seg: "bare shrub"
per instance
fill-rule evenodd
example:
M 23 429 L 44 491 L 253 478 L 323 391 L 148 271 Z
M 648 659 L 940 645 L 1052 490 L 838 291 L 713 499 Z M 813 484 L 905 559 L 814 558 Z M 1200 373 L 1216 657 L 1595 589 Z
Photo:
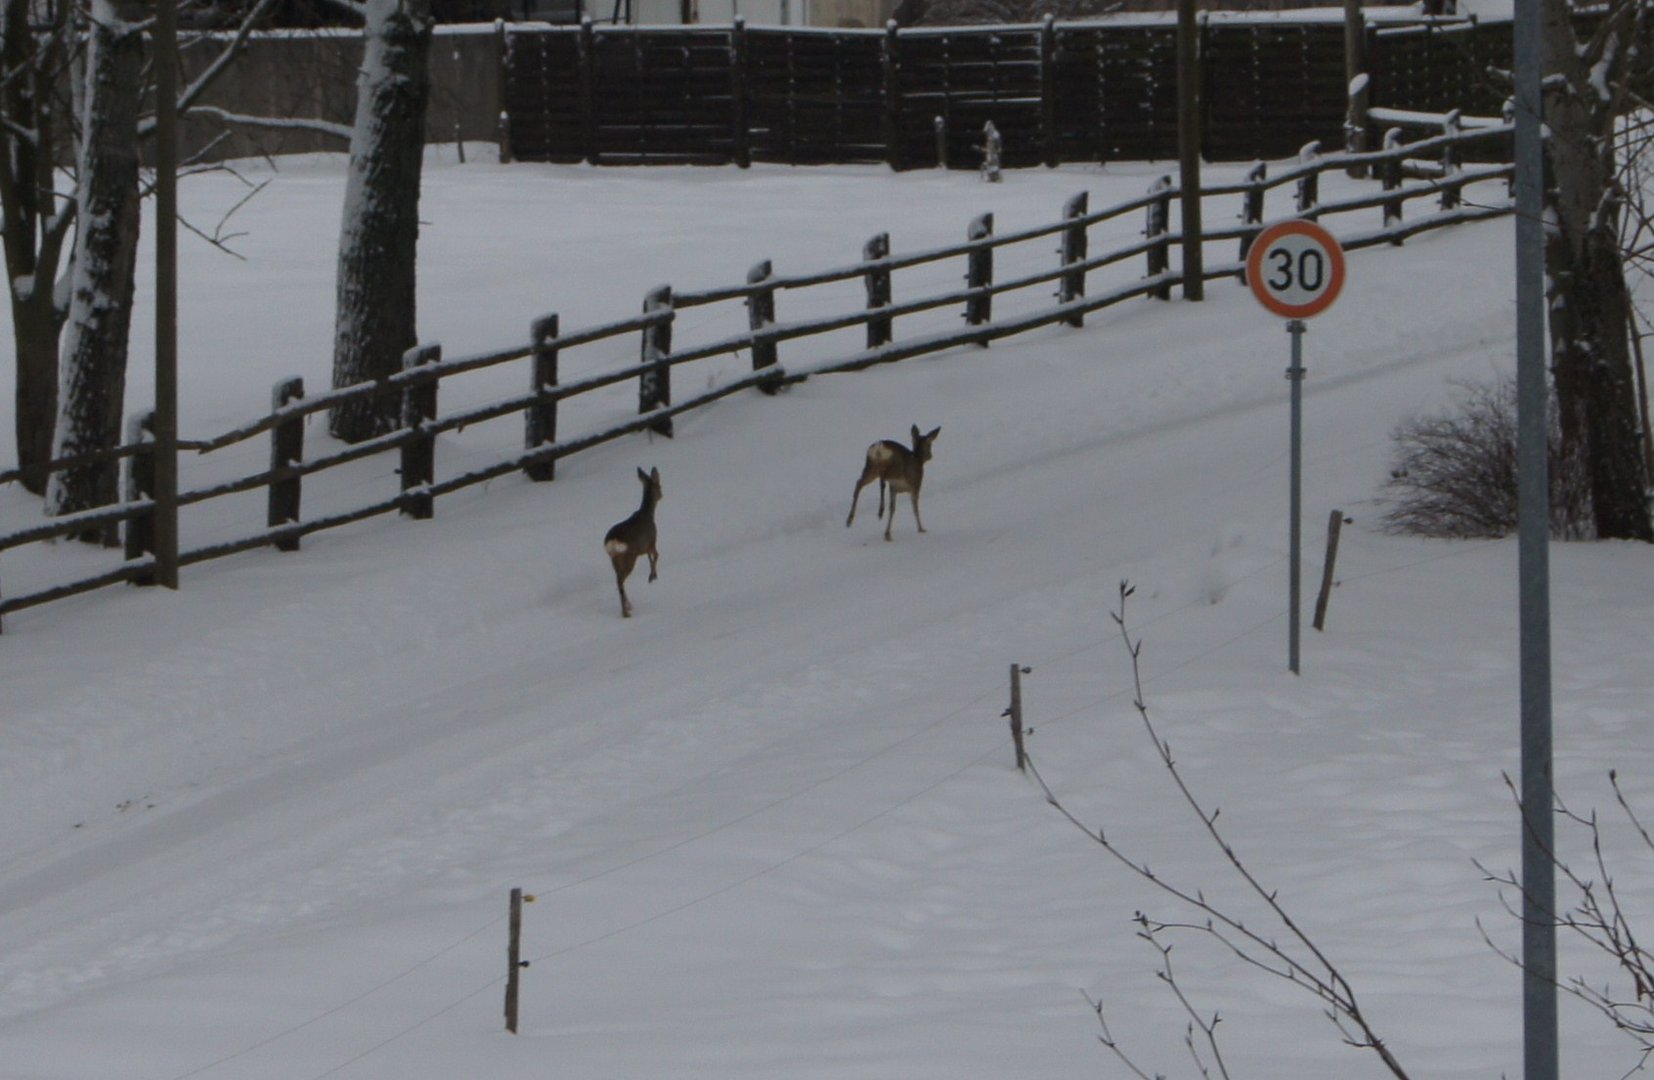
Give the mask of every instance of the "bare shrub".
M 1440 538 L 1498 538 L 1517 532 L 1518 497 L 1516 384 L 1507 376 L 1494 383 L 1461 383 L 1455 408 L 1444 414 L 1408 419 L 1394 430 L 1395 457 L 1387 487 L 1395 503 L 1384 519 L 1389 531 Z M 1587 539 L 1593 534 L 1588 482 L 1579 454 L 1565 454 L 1561 446 L 1558 421 L 1553 403 L 1549 426 L 1550 519 L 1552 536 L 1561 539 Z

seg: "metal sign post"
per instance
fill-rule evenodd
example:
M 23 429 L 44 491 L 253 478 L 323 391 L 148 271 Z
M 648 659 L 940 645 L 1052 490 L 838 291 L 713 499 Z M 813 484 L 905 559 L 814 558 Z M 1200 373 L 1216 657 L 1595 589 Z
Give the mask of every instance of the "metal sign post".
M 1343 285 L 1345 268 L 1342 250 L 1336 239 L 1324 228 L 1309 220 L 1290 220 L 1271 226 L 1259 233 L 1247 255 L 1247 281 L 1254 295 L 1265 308 L 1288 319 L 1287 329 L 1291 337 L 1291 361 L 1286 373 L 1290 385 L 1289 670 L 1295 675 L 1300 672 L 1302 426 L 1302 385 L 1305 372 L 1302 359 L 1303 320 L 1327 309 L 1337 297 Z
M 1305 372 L 1302 362 L 1302 339 L 1306 325 L 1299 319 L 1291 319 L 1286 326 L 1291 338 L 1291 363 L 1286 373 L 1290 386 L 1290 456 L 1289 629 L 1289 669 L 1294 675 L 1300 672 L 1301 531 L 1302 443 L 1302 385 Z

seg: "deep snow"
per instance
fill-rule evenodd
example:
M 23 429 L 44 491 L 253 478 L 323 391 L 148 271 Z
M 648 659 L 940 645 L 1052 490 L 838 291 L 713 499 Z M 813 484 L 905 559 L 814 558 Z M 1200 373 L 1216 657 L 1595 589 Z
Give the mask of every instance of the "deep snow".
M 1352 255 L 1345 293 L 1306 335 L 1306 593 L 1320 573 L 1320 530 L 1333 507 L 1349 513 L 1326 633 L 1305 630 L 1302 677 L 1286 673 L 1287 334 L 1238 284 L 1217 283 L 1203 305 L 1135 301 L 1070 328 L 798 386 L 776 400 L 744 393 L 679 421 L 675 440 L 633 438 L 563 463 L 553 485 L 511 478 L 440 501 L 432 522 L 384 520 L 187 570 L 181 592 L 115 589 L 11 616 L 0 639 L 0 1073 L 6 1080 L 383 1077 L 991 1078 L 1124 1075 L 1098 1039 L 1089 994 L 1144 1067 L 1190 1076 L 1181 1014 L 1130 917 L 1185 914 L 1113 864 L 1010 766 L 1007 667 L 1022 662 L 1031 753 L 1064 802 L 1167 877 L 1249 910 L 1157 763 L 1130 702 L 1130 666 L 1108 615 L 1125 578 L 1153 717 L 1232 842 L 1339 965 L 1414 1076 L 1491 1077 L 1520 1071 L 1520 977 L 1481 940 L 1477 920 L 1508 947 L 1518 930 L 1471 860 L 1502 869 L 1517 859 L 1517 819 L 1500 774 L 1516 765 L 1515 543 L 1441 543 L 1386 536 L 1378 527 L 1392 425 L 1512 365 L 1512 226 L 1507 219 Z M 1090 188 L 1093 207 L 1140 193 L 1160 166 L 1013 172 L 993 187 L 968 174 L 892 174 L 880 169 L 627 170 L 476 164 L 427 165 L 421 274 L 421 333 L 460 353 L 513 343 L 548 309 L 572 327 L 632 314 L 649 286 L 728 284 L 761 257 L 790 272 L 854 262 L 866 237 L 889 228 L 898 253 L 961 239 L 969 216 L 992 209 L 1000 232 L 1053 220 L 1068 194 Z M 343 166 L 320 157 L 288 162 L 240 216 L 242 262 L 188 243 L 182 280 L 183 434 L 206 436 L 264 411 L 271 382 L 292 372 L 325 386 Z M 1575 807 L 1609 806 L 1608 769 L 1654 814 L 1654 751 L 1647 733 L 1654 584 L 1647 546 L 1558 544 L 1552 551 L 1558 787 Z M 1232 1075 L 1283 1079 L 1379 1076 L 1296 989 L 1242 967 L 1197 934 L 1176 950 L 1178 977 L 1201 1010 L 1216 1011 Z M 942 424 L 925 486 L 925 536 L 902 505 L 888 545 L 865 497 L 853 531 L 842 524 L 864 447 Z M 600 538 L 637 504 L 636 466 L 662 469 L 660 581 L 630 583 L 638 617 L 622 621 Z M 1629 1043 L 1576 1003 L 1564 1001 L 1564 1068 L 1571 1077 L 1617 1077 L 1636 1062 Z M 506 898 L 527 888 L 522 1035 L 502 1033 Z M 1648 917 L 1652 865 L 1608 813 L 1619 888 Z M 184 211 L 206 222 L 241 196 L 232 177 L 211 173 L 184 184 Z M 0 560 L 7 589 L 85 555 L 61 548 Z M 438 468 L 457 469 L 497 433 L 443 439 Z M 148 393 L 148 340 L 138 341 L 129 402 Z M 1603 979 L 1603 968 L 1564 941 L 1564 970 Z M 383 462 L 340 483 L 393 483 Z M 197 537 L 237 531 L 209 518 L 187 524 Z M 9 491 L 0 521 L 37 512 Z M 150 319 L 145 270 L 135 327 Z

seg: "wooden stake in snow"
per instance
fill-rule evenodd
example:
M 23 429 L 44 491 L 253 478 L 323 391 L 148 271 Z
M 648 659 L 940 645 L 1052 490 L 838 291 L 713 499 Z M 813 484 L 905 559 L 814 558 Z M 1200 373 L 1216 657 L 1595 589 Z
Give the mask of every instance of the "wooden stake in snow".
M 520 941 L 522 922 L 522 905 L 526 902 L 533 902 L 534 896 L 524 894 L 522 888 L 511 888 L 508 946 L 508 973 L 504 1005 L 506 1030 L 516 1035 L 518 1028 L 519 976 L 521 969 L 528 967 L 529 963 L 520 959 Z
M 1341 528 L 1344 518 L 1341 510 L 1334 509 L 1329 516 L 1326 557 L 1324 562 L 1322 579 L 1316 604 L 1313 625 L 1318 632 L 1324 630 L 1324 623 L 1331 590 L 1334 582 L 1334 570 Z
M 1010 705 L 1003 715 L 1008 716 L 1013 738 L 1016 768 L 1020 771 L 1026 772 L 1026 756 L 1024 742 L 1024 730 L 1022 718 L 1021 685 L 1021 674 L 1031 673 L 1031 669 L 1014 663 L 1010 667 Z

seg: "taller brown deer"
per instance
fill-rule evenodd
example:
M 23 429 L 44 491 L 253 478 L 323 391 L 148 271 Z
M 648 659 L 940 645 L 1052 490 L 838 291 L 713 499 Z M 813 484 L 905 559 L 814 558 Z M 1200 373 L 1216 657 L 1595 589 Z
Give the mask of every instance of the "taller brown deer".
M 885 516 L 885 490 L 890 489 L 889 512 L 884 535 L 885 541 L 891 541 L 897 493 L 909 493 L 919 533 L 927 532 L 920 516 L 920 493 L 925 463 L 932 457 L 931 445 L 940 431 L 940 427 L 922 435 L 915 424 L 911 430 L 913 444 L 911 448 L 891 440 L 881 440 L 868 447 L 863 471 L 855 486 L 850 511 L 846 523 L 848 528 L 853 522 L 860 490 L 876 479 L 879 483 L 880 500 L 879 517 Z
M 623 617 L 631 617 L 633 609 L 623 586 L 639 556 L 647 554 L 650 565 L 649 583 L 656 580 L 658 559 L 656 544 L 655 508 L 663 496 L 659 468 L 653 468 L 646 475 L 640 467 L 636 473 L 643 486 L 642 502 L 638 510 L 623 521 L 611 527 L 604 538 L 604 548 L 611 560 L 616 576 Z

